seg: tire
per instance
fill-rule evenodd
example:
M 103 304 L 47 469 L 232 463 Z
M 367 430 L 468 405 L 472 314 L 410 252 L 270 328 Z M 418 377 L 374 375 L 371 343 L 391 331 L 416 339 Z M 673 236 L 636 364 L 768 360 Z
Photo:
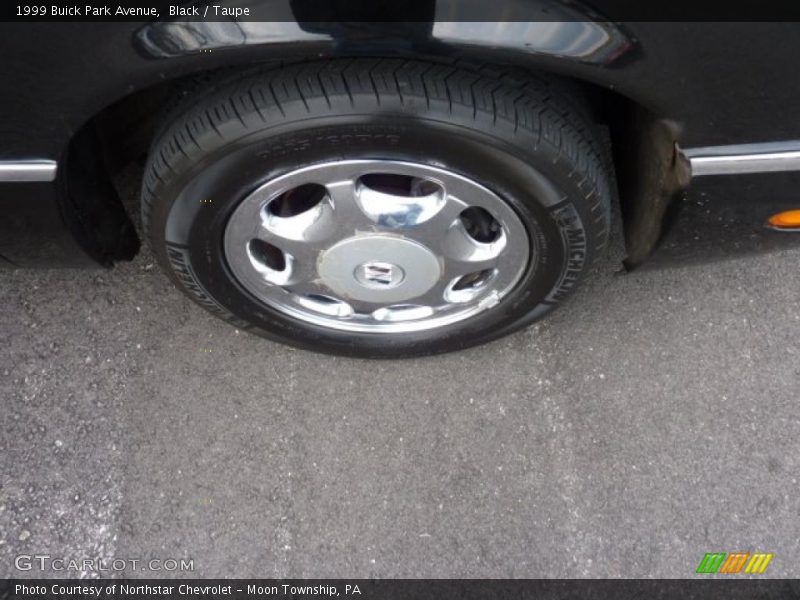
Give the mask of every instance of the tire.
M 406 60 L 356 59 L 306 63 L 222 81 L 177 107 L 152 146 L 143 182 L 142 213 L 146 235 L 162 267 L 182 291 L 209 311 L 241 328 L 283 343 L 325 353 L 375 358 L 412 356 L 457 350 L 499 338 L 542 317 L 569 294 L 605 245 L 610 224 L 610 190 L 600 142 L 579 100 L 557 83 L 542 79 L 513 79 L 501 73 Z M 417 191 L 407 192 L 422 206 L 449 206 L 460 199 L 446 191 L 463 184 L 486 200 L 487 212 L 462 213 L 448 230 L 466 228 L 482 248 L 503 236 L 508 247 L 527 254 L 517 267 L 505 256 L 506 265 L 466 276 L 471 305 L 449 302 L 441 309 L 418 308 L 419 321 L 405 310 L 417 304 L 397 304 L 368 316 L 353 299 L 361 329 L 353 329 L 356 317 L 315 317 L 319 309 L 297 308 L 293 301 L 336 302 L 347 308 L 350 296 L 286 295 L 282 288 L 249 281 L 244 269 L 265 267 L 270 278 L 295 255 L 278 248 L 282 258 L 270 259 L 273 244 L 252 240 L 243 251 L 231 241 L 233 222 L 246 227 L 249 216 L 243 212 L 260 192 L 306 171 L 333 174 L 365 164 L 388 169 L 380 181 L 394 182 L 392 169 L 411 169 Z M 365 263 L 355 270 L 366 275 L 370 287 L 395 284 L 388 281 L 397 274 L 399 290 L 423 277 L 409 266 L 433 263 L 425 254 L 415 255 L 404 264 Z M 315 269 L 344 269 L 364 247 L 360 234 L 346 240 L 341 260 L 328 246 L 314 260 Z M 501 293 L 492 289 L 492 301 L 480 299 L 481 277 L 514 279 L 514 285 Z M 400 229 L 379 235 L 377 225 L 374 232 L 385 245 L 416 251 Z M 442 281 L 450 264 L 432 251 Z M 322 276 L 306 285 L 335 285 Z M 446 288 L 450 299 L 463 278 Z M 488 227 L 494 232 L 482 239 L 476 231 Z M 314 211 L 347 206 L 336 201 Z M 257 214 L 275 210 L 271 200 Z M 361 191 L 371 174 L 356 180 Z M 459 261 L 472 260 L 468 251 Z

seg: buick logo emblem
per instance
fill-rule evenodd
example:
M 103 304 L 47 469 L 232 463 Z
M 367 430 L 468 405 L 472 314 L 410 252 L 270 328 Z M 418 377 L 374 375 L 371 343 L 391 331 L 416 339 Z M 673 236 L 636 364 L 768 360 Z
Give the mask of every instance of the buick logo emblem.
M 398 266 L 390 263 L 377 261 L 370 261 L 360 265 L 356 268 L 355 275 L 356 279 L 363 285 L 373 288 L 392 288 L 399 284 L 403 279 L 405 275 L 402 269 Z

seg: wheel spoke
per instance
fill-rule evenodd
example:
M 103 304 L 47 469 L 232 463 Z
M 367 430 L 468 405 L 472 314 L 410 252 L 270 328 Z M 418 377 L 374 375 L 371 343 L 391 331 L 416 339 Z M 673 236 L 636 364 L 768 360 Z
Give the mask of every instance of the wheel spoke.
M 350 179 L 345 179 L 340 181 L 333 182 L 326 185 L 332 204 L 334 218 L 336 222 L 336 234 L 340 239 L 352 236 L 360 232 L 375 230 L 376 226 L 363 211 L 356 198 L 357 188 L 356 180 Z
M 297 274 L 293 273 L 289 282 L 284 286 L 284 289 L 300 296 L 319 295 L 331 295 L 331 290 L 317 279 L 308 279 L 304 278 L 304 274 Z
M 460 259 L 446 259 L 445 266 L 444 277 L 449 281 L 459 277 L 486 270 L 493 269 L 497 266 L 499 261 L 497 257 L 490 257 L 476 260 Z
M 408 233 L 410 237 L 424 244 L 436 252 L 440 251 L 444 239 L 447 233 L 452 227 L 457 226 L 459 215 L 468 207 L 465 203 L 458 199 L 453 197 L 448 197 L 437 213 L 426 221 L 418 225 Z
M 268 230 L 263 227 L 259 227 L 256 233 L 257 238 L 274 246 L 291 257 L 297 262 L 305 264 L 314 264 L 318 255 L 321 250 L 321 246 L 309 242 L 282 237 L 278 235 L 273 231 Z
M 410 300 L 411 303 L 424 306 L 428 306 L 436 308 L 444 304 L 445 300 L 444 296 L 450 280 L 440 278 L 433 287 L 423 294 Z
M 364 315 L 368 315 L 381 306 L 381 304 L 377 303 L 369 302 L 352 298 L 345 298 L 344 300 L 350 304 L 353 308 L 355 312 Z

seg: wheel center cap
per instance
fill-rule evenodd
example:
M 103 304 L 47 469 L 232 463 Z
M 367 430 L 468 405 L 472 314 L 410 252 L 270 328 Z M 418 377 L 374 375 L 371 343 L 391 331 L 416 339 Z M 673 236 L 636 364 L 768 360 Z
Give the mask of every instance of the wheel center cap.
M 364 286 L 375 289 L 389 289 L 395 287 L 401 283 L 405 277 L 405 273 L 403 269 L 397 265 L 390 263 L 378 261 L 369 261 L 358 266 L 354 273 L 356 280 Z
M 424 294 L 436 284 L 441 275 L 440 262 L 432 251 L 419 242 L 399 236 L 378 234 L 372 235 L 361 234 L 341 241 L 322 253 L 318 263 L 318 273 L 322 282 L 333 291 L 347 298 L 388 305 L 409 300 Z

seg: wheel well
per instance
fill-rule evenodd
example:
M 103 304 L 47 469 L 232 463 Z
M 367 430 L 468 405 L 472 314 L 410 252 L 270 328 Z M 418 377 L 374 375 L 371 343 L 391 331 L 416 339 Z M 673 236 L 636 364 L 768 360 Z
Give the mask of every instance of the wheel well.
M 588 109 L 592 120 L 608 129 L 611 148 L 607 163 L 614 170 L 618 186 L 628 258 L 625 265 L 636 266 L 649 255 L 661 236 L 667 210 L 680 191 L 688 184 L 688 171 L 675 151 L 678 129 L 676 125 L 661 119 L 646 107 L 624 95 L 596 84 L 538 69 L 525 69 L 517 66 L 421 58 L 433 62 L 443 62 L 477 70 L 489 69 L 506 71 L 511 77 L 541 77 L 567 88 L 568 95 Z M 88 129 L 96 139 L 97 149 L 102 153 L 104 164 L 111 178 L 132 163 L 145 158 L 151 143 L 172 109 L 188 96 L 255 70 L 309 61 L 303 59 L 246 66 L 231 66 L 164 81 L 126 96 L 96 114 L 79 132 L 76 139 Z M 118 194 L 107 202 L 121 206 Z

